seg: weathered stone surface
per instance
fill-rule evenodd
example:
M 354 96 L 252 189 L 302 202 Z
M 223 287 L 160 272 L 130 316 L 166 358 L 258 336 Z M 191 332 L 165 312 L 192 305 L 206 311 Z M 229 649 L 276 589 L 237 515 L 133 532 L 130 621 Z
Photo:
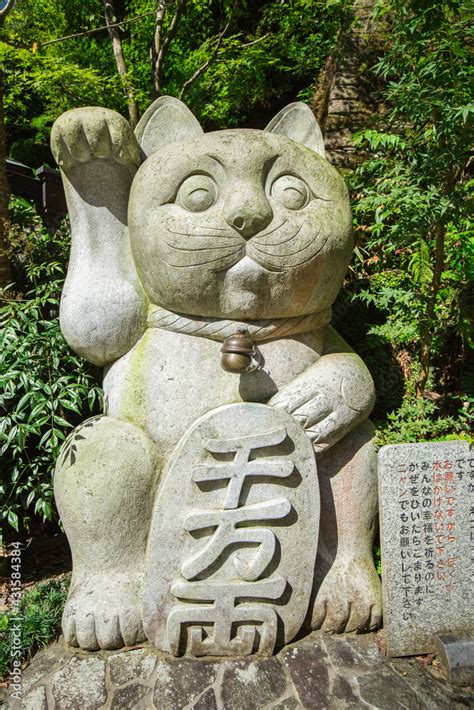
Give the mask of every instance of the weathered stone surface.
M 53 670 L 58 670 L 58 663 L 63 666 L 69 659 L 64 656 L 64 649 L 62 645 L 55 643 L 48 648 L 40 651 L 35 657 L 35 663 L 28 666 L 22 673 L 22 692 L 25 694 Z
M 247 655 L 251 653 L 272 654 L 278 639 L 290 641 L 300 628 L 308 609 L 312 585 L 319 524 L 319 496 L 314 451 L 302 429 L 288 414 L 260 404 L 246 403 L 232 405 L 213 411 L 197 422 L 179 446 L 159 492 L 148 545 L 147 578 L 145 589 L 144 620 L 147 636 L 161 649 L 179 655 L 186 651 L 194 655 Z M 172 502 L 180 499 L 179 510 Z M 301 545 L 301 540 L 309 540 L 309 545 Z
M 153 506 L 163 470 L 179 470 L 174 449 L 200 418 L 218 407 L 244 402 L 259 402 L 290 415 L 324 460 L 320 466 L 326 483 L 321 530 L 322 540 L 313 627 L 329 631 L 374 629 L 380 622 L 379 584 L 370 555 L 377 505 L 371 429 L 367 422 L 374 400 L 373 382 L 366 367 L 329 325 L 333 305 L 352 252 L 351 217 L 348 192 L 340 175 L 325 159 L 321 132 L 310 108 L 300 103 L 289 104 L 262 130 L 235 130 L 204 133 L 191 112 L 177 99 L 161 96 L 145 113 L 135 134 L 120 114 L 101 108 L 80 108 L 60 116 L 52 132 L 52 150 L 62 170 L 72 227 L 72 252 L 60 310 L 61 327 L 70 346 L 93 363 L 106 366 L 105 389 L 108 415 L 75 430 L 63 449 L 55 475 L 55 494 L 74 557 L 74 577 L 62 622 L 67 643 L 87 650 L 110 649 L 136 645 L 144 640 L 141 615 L 145 553 Z M 260 369 L 231 373 L 220 367 L 222 340 L 247 328 Z M 278 636 L 282 643 L 293 637 L 307 609 L 307 577 L 314 572 L 309 564 L 295 583 L 288 605 L 282 604 Z M 187 491 L 168 500 L 167 515 L 181 524 Z M 294 559 L 316 556 L 317 528 L 305 538 Z M 199 639 L 195 630 L 190 644 L 206 652 L 222 652 L 227 643 Z M 155 539 L 153 565 L 159 570 L 173 555 L 160 557 Z M 240 651 L 251 647 L 251 625 L 241 633 Z M 230 557 L 248 562 L 253 553 L 247 547 Z M 150 637 L 163 646 L 163 633 L 150 625 Z M 259 640 L 261 650 L 272 651 L 274 638 Z M 251 583 L 264 587 L 270 578 L 256 578 Z M 171 578 L 158 593 L 166 596 Z M 287 488 L 288 501 L 299 491 Z M 305 455 L 306 443 L 294 456 Z
M 280 661 L 274 658 L 272 659 L 261 659 L 253 661 L 235 661 L 224 664 L 224 671 L 221 683 L 221 696 L 223 707 L 227 710 L 255 710 L 263 707 L 270 702 L 278 700 L 286 691 L 286 680 L 285 671 Z
M 297 710 L 302 707 L 298 700 L 293 696 L 289 696 L 271 705 L 271 710 Z
M 283 661 L 288 670 L 303 707 L 318 710 L 328 708 L 330 693 L 330 674 L 331 670 L 328 657 L 319 642 L 308 643 L 304 642 L 294 646 L 283 653 Z
M 22 710 L 48 710 L 48 706 L 46 688 L 43 686 L 38 686 L 28 693 L 24 698 L 21 704 Z
M 418 660 L 397 658 L 392 660 L 388 667 L 395 669 L 420 700 L 420 706 L 425 710 L 445 710 L 445 708 L 462 708 L 474 706 L 474 695 L 473 688 L 462 688 L 448 684 L 442 674 L 432 666 L 425 668 Z
M 356 684 L 353 681 L 343 677 L 342 675 L 338 675 L 332 683 L 330 696 L 333 703 L 339 700 L 344 703 L 344 707 L 361 707 L 360 699 L 355 689 Z
M 214 690 L 211 688 L 205 692 L 193 706 L 193 710 L 218 710 L 217 702 Z
M 406 708 L 418 708 L 420 704 L 420 700 L 405 681 L 396 673 L 388 667 L 376 671 L 364 674 L 357 677 L 357 681 L 361 699 L 371 706 L 375 707 L 379 710 L 406 710 Z
M 156 679 L 153 699 L 155 706 L 158 710 L 180 710 L 197 699 L 210 686 L 214 683 L 219 668 L 219 664 L 206 661 L 195 661 L 191 659 L 185 659 L 178 661 L 163 660 L 158 662 L 156 670 Z
M 436 635 L 434 641 L 436 651 L 446 673 L 449 682 L 456 685 L 474 685 L 474 638 L 457 636 L 452 634 Z
M 368 668 L 373 668 L 383 663 L 384 659 L 373 640 L 371 635 L 362 634 L 354 635 L 352 634 L 341 637 L 326 635 L 321 639 L 322 645 L 329 657 L 331 663 L 336 669 L 353 668 L 361 669 Z
M 82 653 L 72 657 L 61 642 L 53 645 L 47 654 L 51 663 L 38 686 L 22 691 L 19 701 L 11 697 L 1 706 L 13 710 L 21 710 L 26 707 L 36 710 L 46 710 L 43 700 L 47 698 L 48 710 L 84 708 L 99 708 L 150 710 L 154 707 L 158 710 L 250 710 L 351 709 L 396 708 L 405 702 L 405 708 L 420 710 L 461 710 L 474 706 L 473 687 L 453 686 L 446 682 L 439 666 L 424 666 L 419 660 L 402 658 L 390 659 L 379 655 L 374 634 L 341 637 L 324 635 L 318 632 L 282 651 L 275 658 L 215 659 L 170 658 L 150 647 L 145 647 L 131 657 L 138 677 L 128 679 L 131 670 L 130 651 L 113 654 L 102 650 L 92 657 Z M 45 656 L 39 653 L 31 663 L 30 674 L 38 662 L 44 672 Z M 143 678 L 147 657 L 154 668 L 149 677 Z M 112 681 L 112 667 L 116 682 L 128 678 L 120 688 Z M 123 666 L 117 661 L 120 656 L 125 657 Z
M 151 702 L 151 698 L 152 692 L 150 688 L 138 683 L 134 683 L 123 688 L 116 690 L 113 696 L 110 708 L 110 710 L 147 710 L 152 707 Z
M 474 573 L 472 555 L 472 532 L 474 528 L 472 505 L 474 498 L 474 455 L 467 442 L 452 441 L 439 443 L 398 445 L 383 447 L 379 453 L 379 494 L 381 513 L 381 532 L 384 602 L 384 624 L 387 652 L 393 656 L 418 654 L 433 651 L 433 634 L 444 633 L 474 634 L 474 618 L 472 612 L 472 577 Z
M 137 649 L 124 653 L 111 655 L 108 660 L 109 667 L 112 681 L 115 685 L 122 685 L 136 678 L 148 679 L 152 673 L 156 665 L 156 658 L 150 655 L 148 651 L 144 649 Z
M 52 681 L 52 692 L 55 702 L 55 710 L 95 710 L 105 703 L 107 696 L 105 682 L 105 662 L 101 659 L 96 657 L 84 658 L 72 657 L 65 667 L 54 674 Z

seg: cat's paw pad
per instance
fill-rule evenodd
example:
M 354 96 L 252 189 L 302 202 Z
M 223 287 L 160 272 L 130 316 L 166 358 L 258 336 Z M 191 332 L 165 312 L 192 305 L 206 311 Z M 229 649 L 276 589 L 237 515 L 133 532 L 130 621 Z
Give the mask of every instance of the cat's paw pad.
M 114 111 L 98 107 L 86 107 L 71 110 L 63 114 L 54 124 L 51 136 L 51 146 L 54 157 L 60 167 L 66 172 L 76 165 L 85 163 L 94 159 L 108 159 L 123 165 L 138 167 L 142 161 L 140 148 L 135 136 L 128 122 L 119 114 Z
M 69 645 L 91 651 L 102 649 L 116 649 L 126 646 L 132 646 L 145 640 L 143 628 L 139 590 L 127 581 L 122 589 L 97 578 L 96 584 L 77 584 L 67 601 L 63 614 L 62 623 L 64 638 Z
M 347 560 L 340 562 L 336 559 L 335 563 L 323 581 L 317 594 L 313 610 L 312 621 L 312 628 L 334 633 L 353 632 L 362 632 L 376 629 L 380 626 L 382 614 L 381 594 L 380 583 L 373 564 L 371 560 Z

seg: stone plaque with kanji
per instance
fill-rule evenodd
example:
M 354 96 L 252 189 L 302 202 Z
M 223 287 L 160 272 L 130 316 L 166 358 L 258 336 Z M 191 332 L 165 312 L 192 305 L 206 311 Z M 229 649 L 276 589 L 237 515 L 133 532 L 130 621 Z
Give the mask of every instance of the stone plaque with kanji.
M 315 458 L 311 442 L 299 424 L 286 413 L 261 404 L 241 403 L 217 408 L 197 421 L 178 445 L 158 494 L 149 541 L 146 566 L 144 621 L 147 636 L 158 647 L 175 655 L 271 655 L 279 645 L 291 641 L 298 632 L 308 612 L 311 595 L 319 528 L 319 492 Z
M 472 599 L 474 564 L 474 452 L 466 441 L 441 442 L 384 446 L 378 456 L 380 516 L 381 520 L 382 575 L 384 606 L 384 627 L 387 653 L 392 656 L 415 655 L 434 650 L 433 635 L 440 633 L 474 633 L 474 616 Z

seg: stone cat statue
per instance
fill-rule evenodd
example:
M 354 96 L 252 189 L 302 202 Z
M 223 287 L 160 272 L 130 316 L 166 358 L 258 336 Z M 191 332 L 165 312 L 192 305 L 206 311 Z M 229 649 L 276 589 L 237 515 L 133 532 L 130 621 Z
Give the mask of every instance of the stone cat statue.
M 382 615 L 379 584 L 372 560 L 372 544 L 378 515 L 373 430 L 368 418 L 374 403 L 374 386 L 365 366 L 330 325 L 331 311 L 352 252 L 350 204 L 343 180 L 325 158 L 321 132 L 309 107 L 297 102 L 283 109 L 264 130 L 226 130 L 204 134 L 196 118 L 179 100 L 162 96 L 147 110 L 134 133 L 124 118 L 110 110 L 94 107 L 71 110 L 55 121 L 51 144 L 64 181 L 72 229 L 71 257 L 60 308 L 61 329 L 70 346 L 89 361 L 104 367 L 105 415 L 86 421 L 66 440 L 54 473 L 56 502 L 72 549 L 73 579 L 63 618 L 63 632 L 68 644 L 90 650 L 118 648 L 145 640 L 143 602 L 148 540 L 154 504 L 179 441 L 202 416 L 223 406 L 254 402 L 251 412 L 276 411 L 311 441 L 319 483 L 321 507 L 318 531 L 300 542 L 301 548 L 316 546 L 311 598 L 306 612 L 306 626 L 331 632 L 366 631 L 378 627 Z M 253 364 L 240 372 L 230 372 L 220 365 L 223 342 L 237 334 L 254 343 Z

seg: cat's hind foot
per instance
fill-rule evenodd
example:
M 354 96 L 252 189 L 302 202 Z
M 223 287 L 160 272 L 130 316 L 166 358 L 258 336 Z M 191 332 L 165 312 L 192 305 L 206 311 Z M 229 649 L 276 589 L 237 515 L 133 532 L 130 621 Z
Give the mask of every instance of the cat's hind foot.
M 77 580 L 69 595 L 63 614 L 62 623 L 64 638 L 69 645 L 91 651 L 102 649 L 116 649 L 126 646 L 132 646 L 145 640 L 142 619 L 142 579 L 122 575 L 106 576 L 93 575 L 83 580 Z
M 336 558 L 335 562 L 323 581 L 317 594 L 313 610 L 312 621 L 312 628 L 332 633 L 355 632 L 365 632 L 375 630 L 380 626 L 382 615 L 381 593 L 380 582 L 371 559 L 364 560 L 348 559 L 339 560 Z

